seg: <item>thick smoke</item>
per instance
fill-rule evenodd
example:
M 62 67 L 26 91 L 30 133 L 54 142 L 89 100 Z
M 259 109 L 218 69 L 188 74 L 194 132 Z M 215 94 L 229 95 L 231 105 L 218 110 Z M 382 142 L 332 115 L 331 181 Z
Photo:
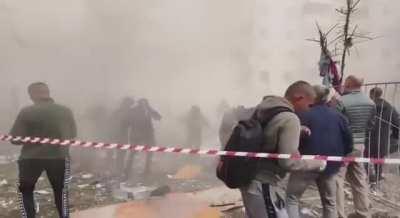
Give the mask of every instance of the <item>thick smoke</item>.
M 317 63 L 319 56 L 319 46 L 304 39 L 316 36 L 315 20 L 326 29 L 340 19 L 334 10 L 342 2 L 331 0 L 266 1 L 256 0 L 245 1 L 181 0 L 164 1 L 114 0 L 1 0 L 0 5 L 0 45 L 1 105 L 1 132 L 7 131 L 18 110 L 29 102 L 25 89 L 31 81 L 48 81 L 56 100 L 73 108 L 78 117 L 83 116 L 90 107 L 101 104 L 110 110 L 115 108 L 123 96 L 146 97 L 164 116 L 159 135 L 179 134 L 179 124 L 176 120 L 194 104 L 200 105 L 214 124 L 219 123 L 214 110 L 223 98 L 233 105 L 237 104 L 254 105 L 266 94 L 281 94 L 289 83 L 298 79 L 305 79 L 315 83 L 320 82 L 317 71 Z M 361 30 L 381 38 L 358 45 L 352 52 L 346 72 L 365 76 L 368 81 L 400 80 L 397 71 L 399 67 L 397 38 L 400 30 L 397 24 L 399 4 L 396 0 L 363 0 L 360 14 L 354 18 L 354 22 L 359 24 Z M 168 128 L 173 125 L 178 128 Z

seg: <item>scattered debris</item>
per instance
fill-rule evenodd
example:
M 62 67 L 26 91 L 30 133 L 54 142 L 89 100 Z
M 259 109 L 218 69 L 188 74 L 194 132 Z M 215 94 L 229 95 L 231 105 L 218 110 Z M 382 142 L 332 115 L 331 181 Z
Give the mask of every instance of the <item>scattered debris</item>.
M 302 208 L 300 212 L 301 212 L 302 215 L 311 216 L 315 215 L 314 214 L 312 210 L 308 208 Z
M 171 188 L 168 186 L 162 186 L 158 188 L 153 191 L 152 191 L 150 195 L 153 197 L 154 196 L 163 196 L 171 192 Z
M 210 207 L 220 207 L 233 206 L 236 204 L 234 203 L 223 203 L 221 204 L 211 204 Z
M 0 203 L 1 207 L 6 208 L 7 208 L 15 203 L 13 202 L 15 201 L 11 200 L 9 201 L 5 200 L 0 200 Z
M 125 184 L 123 182 L 120 186 L 120 189 L 125 192 L 127 193 L 129 199 L 136 200 L 141 200 L 150 198 L 152 192 L 156 190 L 158 188 L 154 187 L 141 186 L 133 187 L 129 187 Z
M 400 218 L 400 213 L 398 212 L 388 212 L 380 211 L 382 212 L 378 212 L 372 215 L 372 218 Z
M 15 155 L 7 155 L 9 156 L 4 155 L 0 155 L 0 165 L 3 165 L 13 163 L 17 161 L 19 156 L 18 154 L 13 154 Z
M 186 166 L 185 166 L 179 170 L 178 171 L 172 178 L 175 179 L 181 179 L 179 180 L 188 179 L 193 179 L 199 177 L 202 171 L 202 167 L 201 166 L 193 165 L 188 165 Z
M 320 215 L 316 210 L 308 208 L 303 208 L 300 210 L 300 214 L 301 212 L 302 216 L 307 217 L 314 217 L 316 218 L 321 217 L 321 213 Z
M 88 187 L 91 185 L 87 184 L 81 184 L 83 185 L 78 185 L 76 186 L 80 189 L 83 189 Z
M 92 174 L 85 174 L 81 176 L 83 177 L 81 178 L 86 179 L 90 179 L 94 177 Z
M 6 156 L 1 155 L 0 158 L 0 165 L 6 164 L 9 163 L 8 160 Z
M 8 185 L 8 181 L 5 179 L 4 179 L 0 181 L 0 187 L 3 186 Z
M 114 217 L 101 209 L 110 207 L 114 209 L 122 203 L 134 204 L 133 209 L 141 208 L 150 212 L 161 207 L 160 211 L 171 208 L 169 200 L 178 198 L 177 203 L 183 201 L 185 206 L 176 207 L 174 202 L 173 210 L 186 210 L 187 202 L 198 202 L 202 204 L 197 214 L 193 213 L 194 218 L 210 218 L 217 214 L 224 218 L 243 218 L 244 210 L 239 191 L 226 188 L 216 179 L 212 181 L 213 175 L 209 174 L 210 179 L 204 179 L 202 174 L 200 178 L 184 179 L 174 179 L 168 178 L 168 172 L 161 172 L 152 180 L 152 184 L 141 184 L 131 181 L 132 186 L 125 183 L 122 187 L 131 191 L 129 195 L 123 190 L 118 180 L 98 174 L 86 173 L 74 173 L 70 183 L 71 211 L 85 211 L 91 208 L 97 208 L 89 211 L 96 211 L 100 215 L 86 216 L 72 216 L 73 218 L 100 217 Z M 400 210 L 397 204 L 400 200 L 400 191 L 398 184 L 399 176 L 387 174 L 387 179 L 381 184 L 383 196 L 370 195 L 373 205 L 374 218 L 395 218 L 394 212 Z M 0 186 L 0 214 L 6 217 L 19 217 L 19 207 L 16 192 L 16 186 L 9 184 L 17 184 L 17 172 L 14 163 L 2 165 L 0 184 L 4 178 L 9 185 Z M 50 184 L 44 175 L 37 185 L 35 196 L 36 202 L 40 204 L 40 211 L 37 217 L 57 217 Z M 322 212 L 320 200 L 316 188 L 312 188 L 305 193 L 300 206 L 310 209 L 306 217 L 311 218 L 321 217 Z M 347 201 L 346 210 L 348 214 L 353 212 L 352 198 L 350 188 L 346 186 L 346 197 Z M 121 215 L 131 212 L 132 208 L 125 205 Z M 120 191 L 120 197 L 116 194 L 115 191 Z M 172 213 L 170 217 L 179 217 Z M 144 204 L 139 202 L 151 202 L 148 204 Z M 84 175 L 90 175 L 90 179 Z M 106 205 L 118 205 L 108 207 Z M 77 215 L 86 214 L 82 212 Z M 136 216 L 126 216 L 134 218 Z
M 33 192 L 36 194 L 43 195 L 49 195 L 52 193 L 46 190 L 37 190 Z

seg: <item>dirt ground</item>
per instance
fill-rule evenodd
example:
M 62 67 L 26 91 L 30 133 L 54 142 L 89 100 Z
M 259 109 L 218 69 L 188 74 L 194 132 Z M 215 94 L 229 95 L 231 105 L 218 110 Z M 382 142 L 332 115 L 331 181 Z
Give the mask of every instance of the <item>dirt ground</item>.
M 116 181 L 112 178 L 103 175 L 99 173 L 73 172 L 70 185 L 70 196 L 71 212 L 121 203 L 127 201 L 116 199 L 111 188 L 115 186 Z M 149 185 L 157 187 L 164 186 L 169 186 L 171 192 L 190 192 L 209 189 L 221 185 L 212 172 L 199 174 L 199 168 L 184 167 L 173 176 L 164 171 L 154 172 L 153 178 L 149 178 Z M 385 174 L 385 181 L 381 183 L 379 193 L 371 194 L 372 204 L 372 208 L 375 218 L 392 217 L 399 217 L 394 215 L 400 211 L 400 184 L 398 183 L 400 177 L 393 174 Z M 19 206 L 16 191 L 17 174 L 16 163 L 14 161 L 7 163 L 0 163 L 0 218 L 8 218 L 19 217 Z M 50 187 L 45 174 L 43 174 L 38 183 L 36 189 L 35 197 L 39 203 L 39 213 L 37 217 L 42 218 L 56 218 L 57 216 L 54 206 L 52 194 Z M 302 201 L 302 212 L 305 217 L 321 217 L 321 209 L 319 197 L 316 188 L 311 188 L 304 195 Z M 347 210 L 350 212 L 352 208 L 351 191 L 347 188 L 346 192 L 348 201 Z
M 84 210 L 90 208 L 98 207 L 125 202 L 116 198 L 112 191 L 119 182 L 115 178 L 108 176 L 104 172 L 98 170 L 90 172 L 72 170 L 72 176 L 69 188 L 70 196 L 70 208 L 71 212 Z M 137 180 L 130 180 L 130 185 L 143 185 L 157 187 L 168 187 L 168 192 L 190 192 L 208 189 L 215 186 L 219 183 L 213 175 L 201 173 L 198 165 L 192 167 L 184 167 L 179 170 L 170 170 L 175 173 L 169 173 L 164 170 L 160 171 L 153 170 L 153 174 L 148 179 L 146 184 Z M 0 218 L 6 218 L 19 217 L 19 206 L 16 187 L 17 181 L 17 165 L 15 159 L 10 162 L 4 161 L 0 165 Z M 50 218 L 57 217 L 56 211 L 54 207 L 53 194 L 45 173 L 43 173 L 36 186 L 35 197 L 36 201 L 39 202 L 39 209 L 38 218 Z M 141 168 L 136 171 L 140 172 Z M 191 178 L 198 177 L 195 179 Z

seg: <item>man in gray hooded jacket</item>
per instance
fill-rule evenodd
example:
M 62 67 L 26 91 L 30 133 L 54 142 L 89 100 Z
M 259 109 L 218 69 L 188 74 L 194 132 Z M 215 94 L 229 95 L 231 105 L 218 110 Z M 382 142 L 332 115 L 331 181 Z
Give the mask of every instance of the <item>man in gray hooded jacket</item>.
M 293 171 L 321 171 L 326 167 L 326 162 L 317 160 L 311 161 L 297 160 L 281 159 L 279 160 L 262 160 L 257 169 L 256 177 L 247 187 L 241 188 L 241 192 L 246 212 L 248 218 L 271 218 L 280 217 L 278 218 L 288 217 L 285 207 L 283 192 L 284 191 L 282 183 L 288 172 Z M 314 102 L 315 94 L 313 88 L 309 83 L 302 81 L 298 81 L 289 86 L 285 94 L 285 98 L 274 96 L 266 96 L 256 109 L 256 113 L 277 107 L 287 107 L 292 112 L 283 112 L 275 116 L 265 127 L 265 150 L 281 154 L 299 154 L 298 149 L 301 131 L 301 127 L 299 119 L 294 112 L 307 111 Z

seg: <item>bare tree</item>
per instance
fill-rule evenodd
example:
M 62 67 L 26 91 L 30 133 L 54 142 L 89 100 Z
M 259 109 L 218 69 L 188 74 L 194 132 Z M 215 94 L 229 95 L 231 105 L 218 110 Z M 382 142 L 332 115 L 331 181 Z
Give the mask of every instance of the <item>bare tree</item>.
M 353 15 L 359 11 L 358 6 L 361 2 L 361 0 L 346 0 L 346 5 L 341 8 L 335 10 L 341 16 L 343 16 L 343 23 L 339 22 L 332 27 L 326 32 L 323 32 L 321 28 L 317 22 L 317 27 L 319 34 L 319 39 L 309 39 L 310 41 L 319 42 L 321 49 L 321 54 L 326 56 L 333 60 L 333 57 L 340 56 L 340 76 L 339 83 L 341 84 L 343 80 L 345 73 L 346 61 L 346 57 L 350 54 L 350 50 L 353 46 L 355 44 L 375 39 L 367 34 L 360 33 L 358 30 L 358 25 L 352 25 L 352 19 Z M 329 40 L 329 37 L 333 30 L 337 30 L 337 33 L 332 40 Z M 329 48 L 330 45 L 334 45 L 333 53 Z

